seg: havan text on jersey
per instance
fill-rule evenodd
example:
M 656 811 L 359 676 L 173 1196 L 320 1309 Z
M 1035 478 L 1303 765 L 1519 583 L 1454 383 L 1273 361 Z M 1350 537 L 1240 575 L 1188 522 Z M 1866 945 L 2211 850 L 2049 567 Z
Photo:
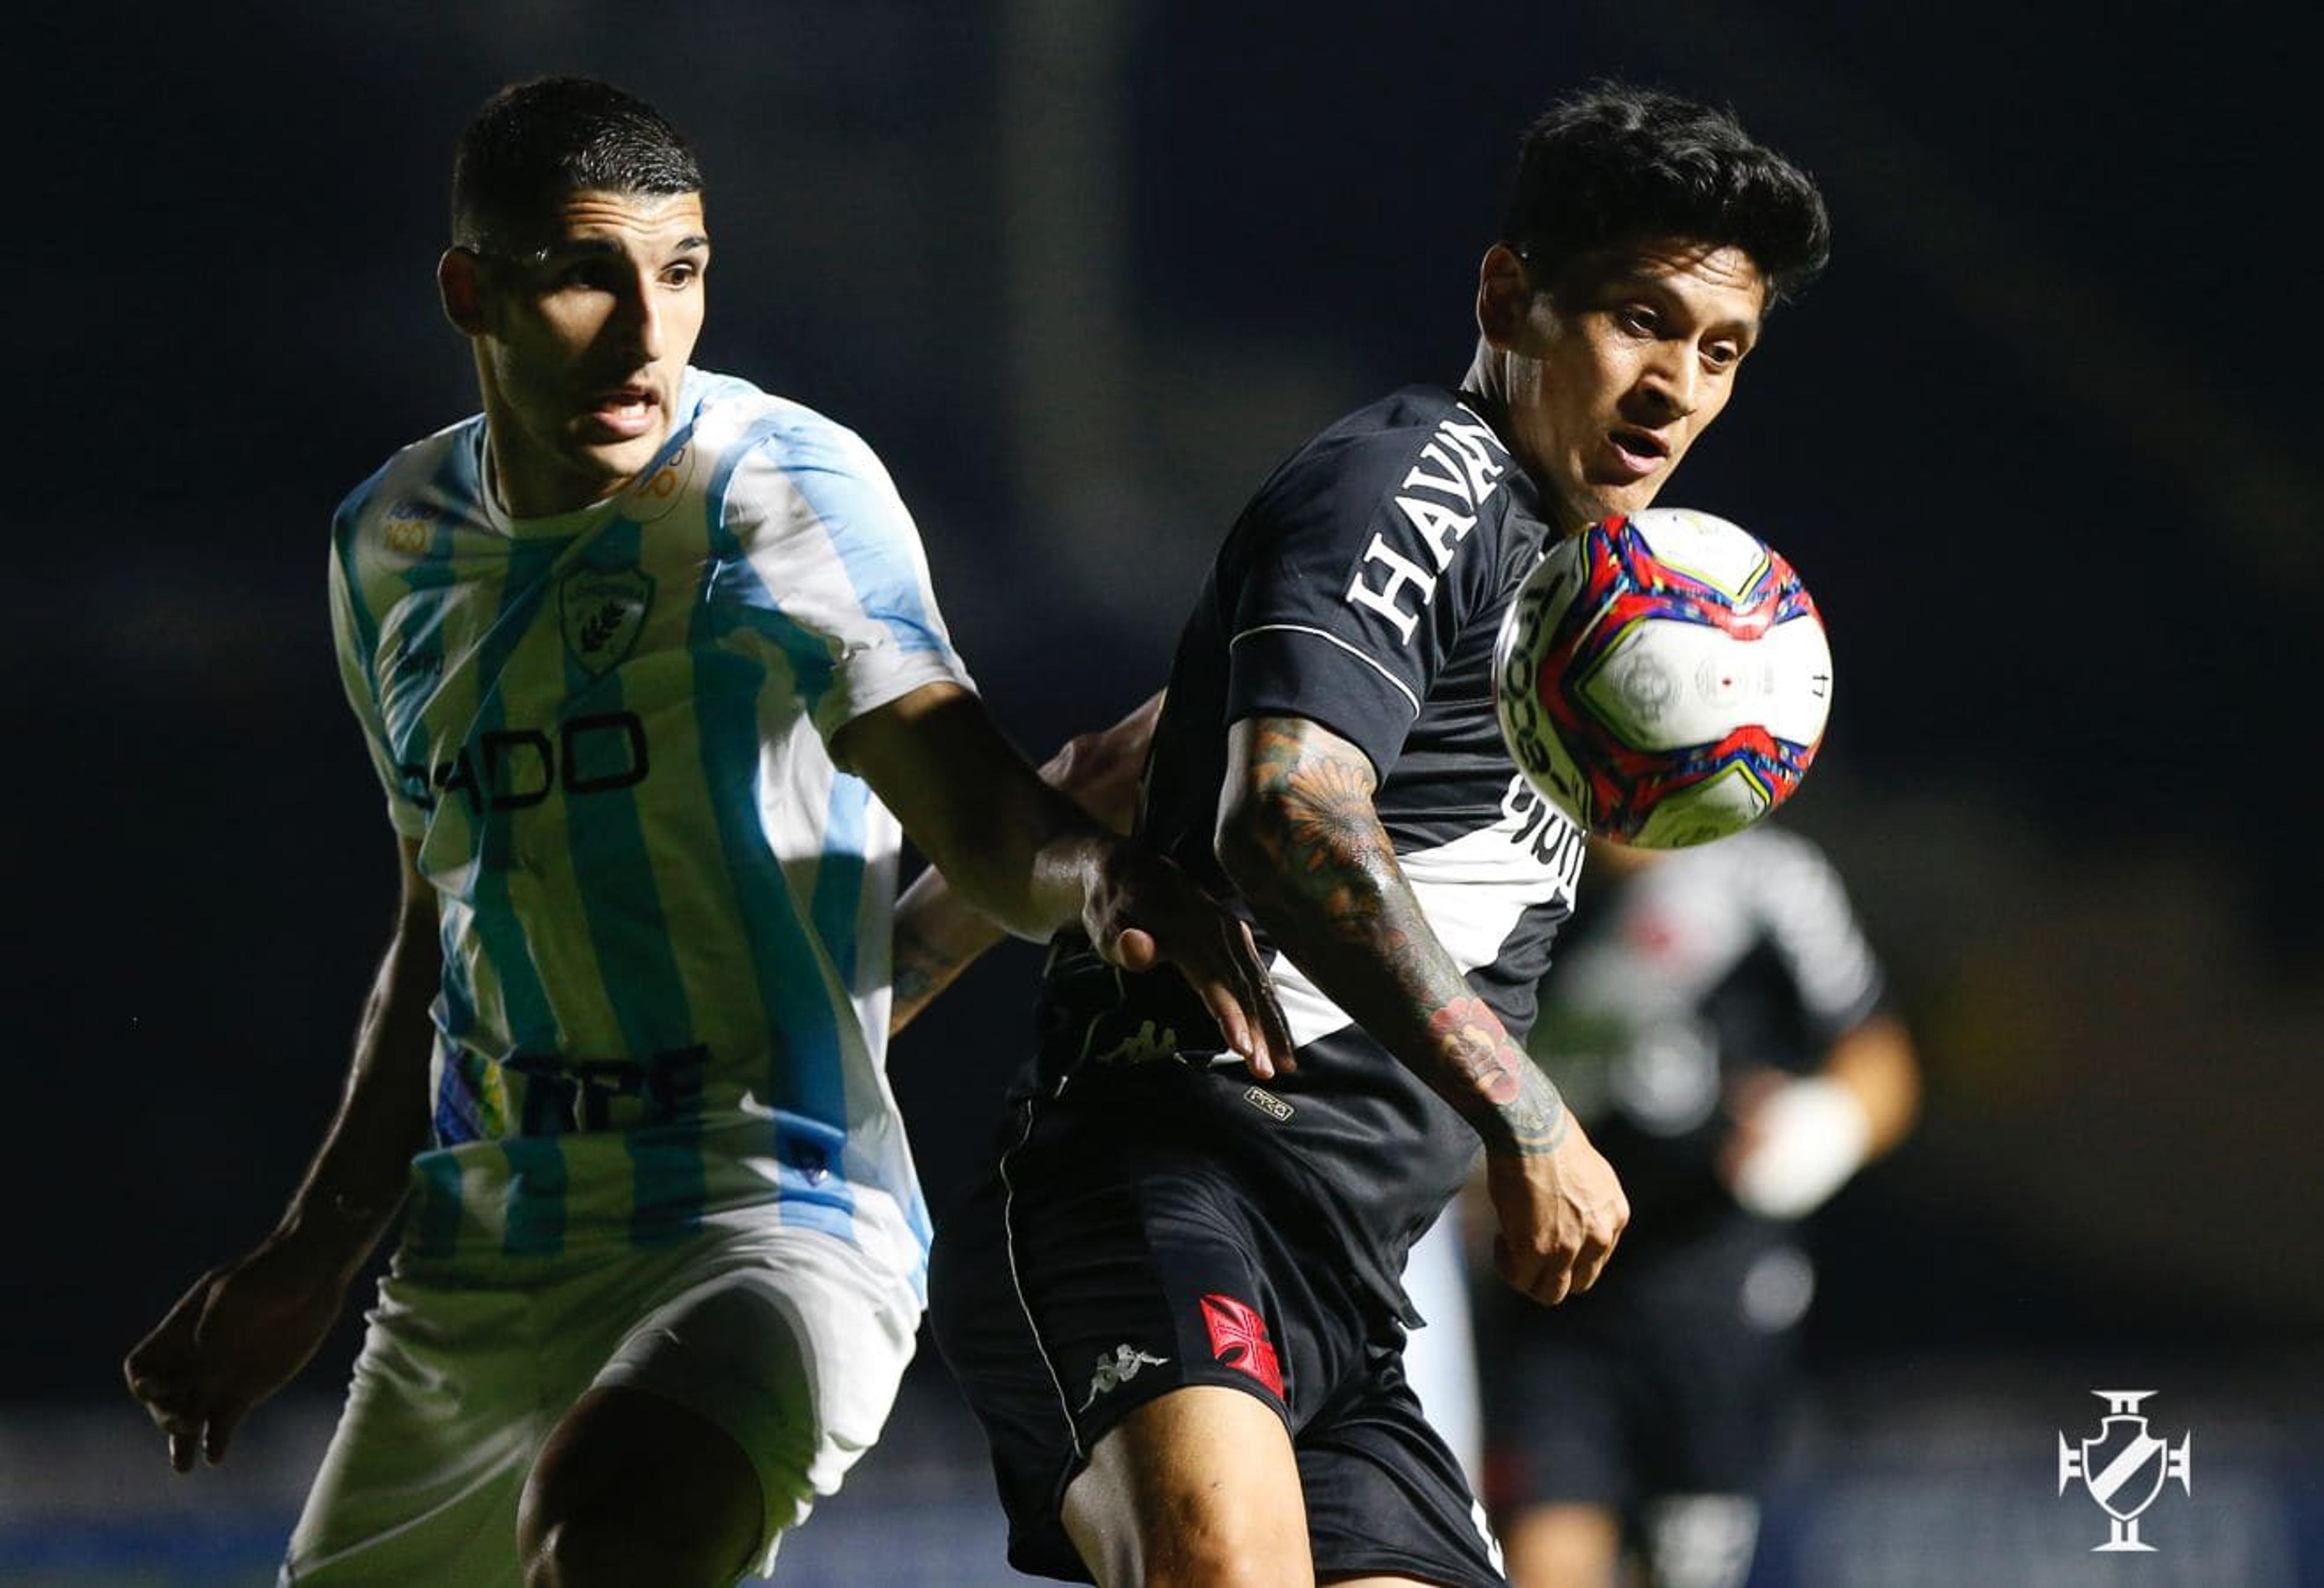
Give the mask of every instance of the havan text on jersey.
M 1463 407 L 1440 422 L 1394 500 L 1412 533 L 1402 550 L 1383 533 L 1375 531 L 1344 599 L 1385 617 L 1397 629 L 1400 643 L 1410 643 L 1421 614 L 1406 606 L 1408 596 L 1423 610 L 1434 601 L 1440 576 L 1479 521 L 1479 511 L 1512 466 L 1510 455 L 1489 425 Z M 1433 570 L 1407 551 L 1416 551 L 1434 566 Z

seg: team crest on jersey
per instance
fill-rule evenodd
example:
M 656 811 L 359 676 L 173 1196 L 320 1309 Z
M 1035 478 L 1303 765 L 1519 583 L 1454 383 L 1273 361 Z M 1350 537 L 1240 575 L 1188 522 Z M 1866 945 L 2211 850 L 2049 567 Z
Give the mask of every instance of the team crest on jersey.
M 602 676 L 626 658 L 637 643 L 655 585 L 652 577 L 634 568 L 608 570 L 580 568 L 568 575 L 558 588 L 562 632 L 569 652 L 591 676 Z
M 1281 1399 L 1285 1394 L 1279 1359 L 1262 1315 L 1253 1306 L 1219 1292 L 1202 1295 L 1199 1304 L 1215 1360 L 1249 1374 Z

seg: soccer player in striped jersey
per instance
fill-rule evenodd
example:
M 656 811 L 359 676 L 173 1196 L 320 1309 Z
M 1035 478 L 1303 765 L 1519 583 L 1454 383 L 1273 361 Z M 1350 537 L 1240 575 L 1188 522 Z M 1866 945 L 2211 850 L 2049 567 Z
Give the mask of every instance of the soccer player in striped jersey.
M 1455 1454 L 1428 1425 L 1402 1371 L 1405 1256 L 1480 1159 L 1500 1231 L 1500 1274 L 1546 1304 L 1593 1284 L 1628 1215 L 1617 1178 L 1520 1045 L 1554 932 L 1572 904 L 1582 836 L 1528 790 L 1500 743 L 1489 691 L 1494 636 L 1517 586 L 1552 538 L 1652 503 L 1685 452 L 1723 410 L 1773 304 L 1821 266 L 1829 229 L 1814 185 L 1718 110 L 1612 85 L 1561 103 L 1528 130 L 1501 237 L 1483 254 L 1475 303 L 1480 337 L 1461 385 L 1408 385 L 1327 427 L 1267 477 L 1228 534 L 1184 626 L 1145 771 L 1137 831 L 1235 900 L 1260 931 L 1299 1052 L 1296 1072 L 1254 1085 L 1200 1009 L 1150 980 L 1132 982 L 1067 940 L 1051 953 L 1037 1040 L 977 1187 L 939 1216 L 931 1280 L 934 1335 L 985 1427 L 1019 1570 L 1104 1584 L 1500 1583 L 1499 1553 Z
M 1169 962 L 1261 1072 L 1290 1049 L 1248 932 L 1170 863 L 1108 832 L 1041 782 L 984 714 L 939 614 L 913 522 L 877 457 L 854 433 L 798 404 L 692 366 L 710 250 L 697 163 L 682 137 L 647 105 L 591 79 L 541 78 L 495 94 L 466 132 L 454 168 L 454 240 L 438 272 L 444 310 L 473 346 L 483 412 L 401 450 L 345 501 L 334 529 L 328 576 L 342 677 L 382 781 L 402 863 L 402 907 L 358 1035 L 341 1106 L 278 1228 L 244 1257 L 204 1275 L 124 1363 L 180 1470 L 223 1457 L 238 1419 L 312 1355 L 377 1240 L 403 1215 L 339 1426 L 287 1550 L 283 1583 L 710 1585 L 771 1566 L 777 1543 L 881 1431 L 922 1313 L 929 1223 L 885 1072 L 891 909 L 905 832 L 978 908 L 1024 936 L 1088 932 L 1128 974 Z

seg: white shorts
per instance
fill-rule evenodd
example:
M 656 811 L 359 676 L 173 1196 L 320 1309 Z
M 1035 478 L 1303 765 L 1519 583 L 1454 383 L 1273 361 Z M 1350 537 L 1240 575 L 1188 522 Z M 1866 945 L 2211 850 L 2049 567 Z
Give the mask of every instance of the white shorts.
M 781 1534 L 803 1519 L 879 1436 L 914 1347 L 920 1307 L 908 1283 L 830 1235 L 756 1222 L 748 1230 L 712 1232 L 665 1251 L 638 1251 L 540 1283 L 481 1285 L 398 1271 L 382 1281 L 344 1411 L 290 1540 L 281 1584 L 414 1583 L 521 1586 L 516 1515 L 525 1482 L 549 1435 L 582 1393 L 600 1384 L 639 1387 L 683 1404 L 732 1434 L 756 1467 L 764 1500 L 765 1535 L 758 1570 L 770 1571 Z

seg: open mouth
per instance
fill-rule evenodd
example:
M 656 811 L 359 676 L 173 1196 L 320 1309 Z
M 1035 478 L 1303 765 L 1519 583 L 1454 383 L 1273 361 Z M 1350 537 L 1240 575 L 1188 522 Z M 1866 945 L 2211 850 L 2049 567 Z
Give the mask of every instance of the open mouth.
M 1645 430 L 1626 429 L 1614 431 L 1610 438 L 1616 448 L 1629 457 L 1657 462 L 1668 457 L 1670 448 L 1659 438 Z
M 623 385 L 593 394 L 585 417 L 612 439 L 627 439 L 649 433 L 656 424 L 659 405 L 658 396 L 649 389 L 636 385 Z
M 1671 448 L 1661 439 L 1643 430 L 1624 429 L 1609 433 L 1609 441 L 1624 472 L 1635 477 L 1642 477 L 1662 467 L 1668 459 Z

